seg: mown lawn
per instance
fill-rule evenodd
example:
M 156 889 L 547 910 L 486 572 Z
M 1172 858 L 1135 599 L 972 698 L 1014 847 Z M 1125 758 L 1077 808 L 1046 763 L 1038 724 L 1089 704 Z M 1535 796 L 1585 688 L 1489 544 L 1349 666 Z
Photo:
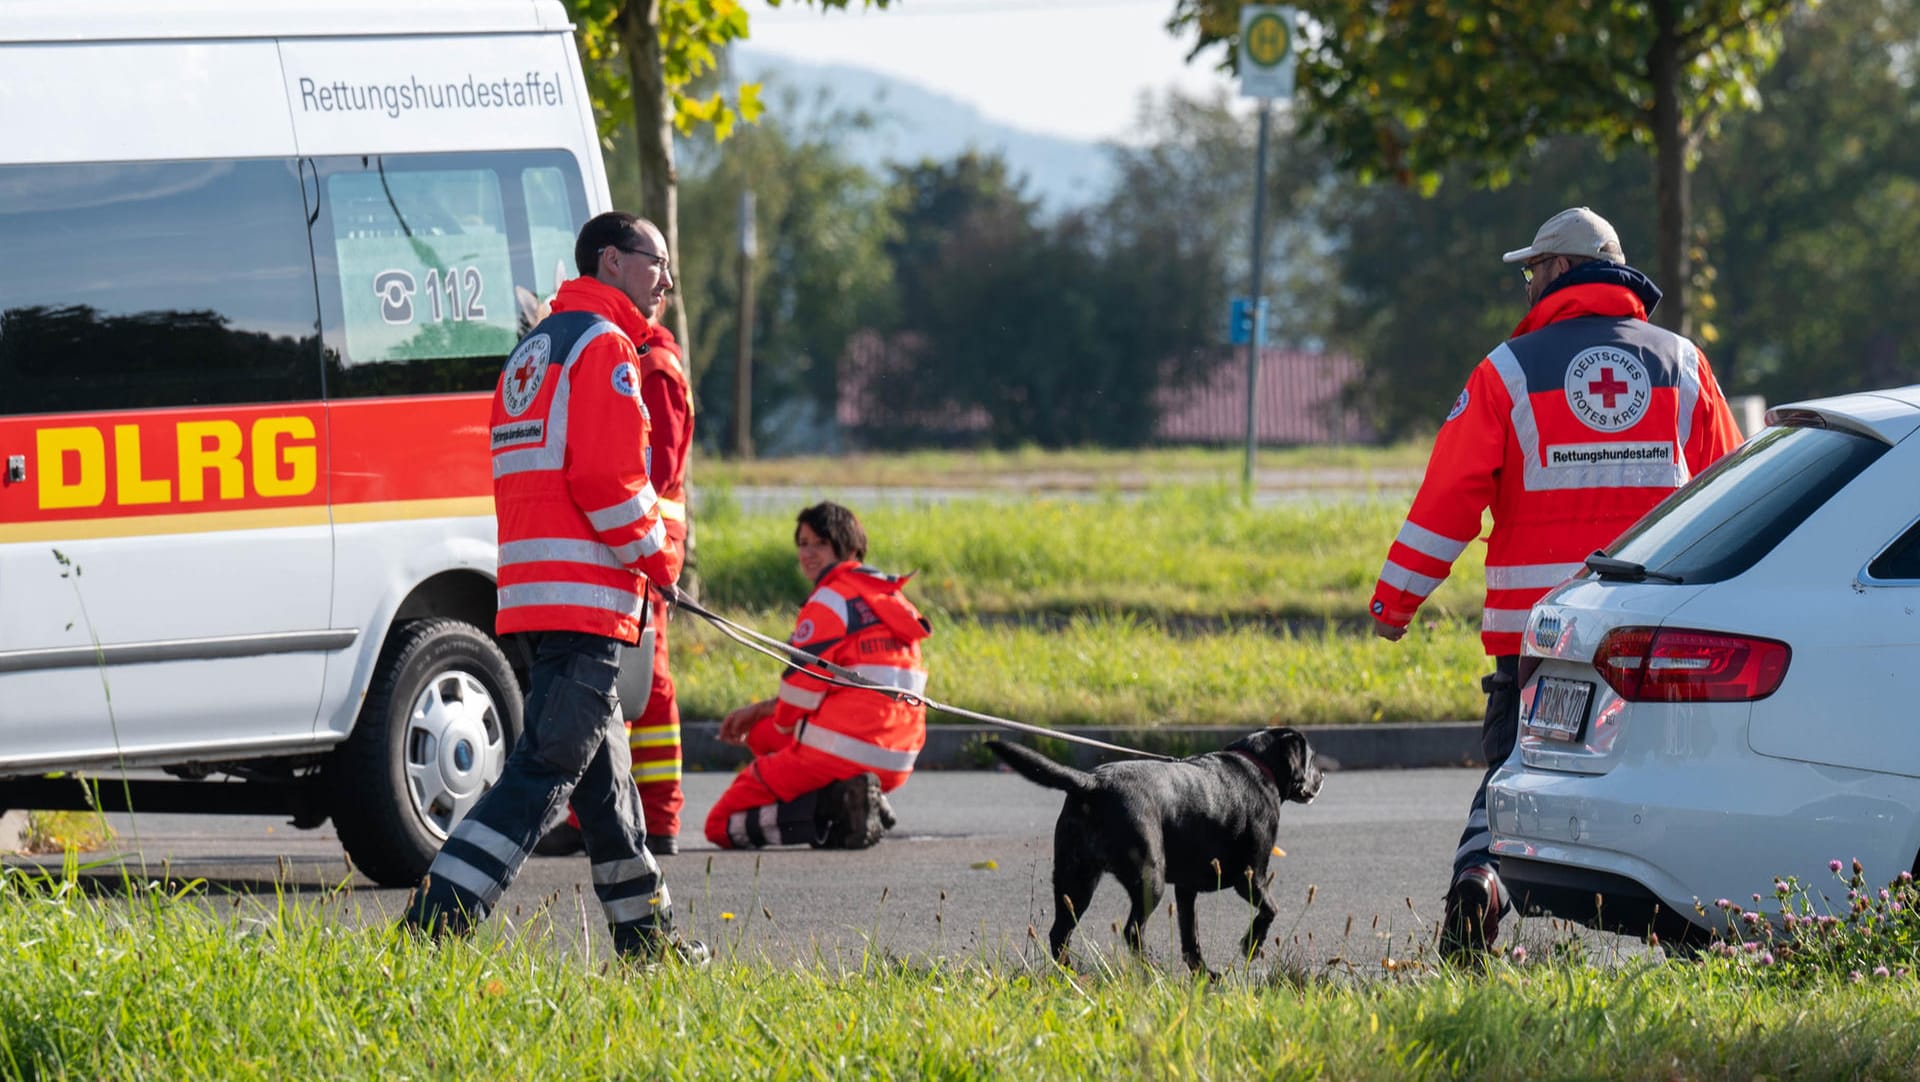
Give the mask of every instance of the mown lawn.
M 1912 1078 L 1920 1039 L 1920 987 L 1906 967 L 1857 977 L 1815 965 L 1796 971 L 1720 956 L 1693 963 L 1662 962 L 1658 955 L 1605 967 L 1572 956 L 1540 961 L 1504 957 L 1473 973 L 1413 962 L 1377 977 L 1262 963 L 1212 983 L 1119 958 L 1064 971 L 1045 962 L 900 964 L 878 955 L 785 968 L 725 957 L 707 971 L 649 971 L 557 950 L 545 916 L 488 924 L 474 940 L 432 945 L 382 927 L 351 929 L 314 906 L 175 897 L 131 886 L 131 898 L 90 899 L 68 883 L 6 872 L 0 892 L 0 1075 L 44 1079 L 681 1078 L 1248 1078 L 1321 1079 L 1582 1078 L 1599 1079 Z
M 1429 603 L 1415 634 L 1395 645 L 1373 638 L 1365 607 L 1388 546 L 1406 512 L 1403 501 L 1364 498 L 1249 508 L 1226 488 L 1155 489 L 1145 495 L 951 501 L 856 508 L 870 537 L 869 561 L 886 570 L 916 572 L 909 590 L 937 628 L 926 646 L 933 696 L 967 708 L 1049 725 L 1326 724 L 1473 719 L 1483 708 L 1475 682 L 1486 664 L 1478 639 L 1482 548 L 1473 545 Z M 698 517 L 702 602 L 723 614 L 783 639 L 809 586 L 792 559 L 792 514 L 746 514 L 722 499 Z M 772 694 L 778 666 L 729 642 L 700 622 L 682 615 L 674 623 L 675 666 L 685 717 L 714 718 L 740 703 Z
M 700 484 L 733 485 L 993 487 L 1012 484 L 1024 489 L 1085 488 L 1106 485 L 1137 488 L 1179 479 L 1191 483 L 1240 483 L 1244 451 L 1239 447 L 1117 450 L 1096 448 L 1051 450 L 1030 447 L 1003 451 L 925 451 L 778 458 L 742 461 L 709 455 L 697 457 L 693 470 Z M 1339 471 L 1346 475 L 1336 482 L 1328 478 L 1319 483 L 1364 484 L 1369 475 L 1402 483 L 1410 470 L 1416 475 L 1426 463 L 1431 441 L 1414 441 L 1387 447 L 1355 445 L 1261 449 L 1256 457 L 1256 471 L 1261 477 L 1278 479 L 1283 473 L 1289 483 L 1312 483 L 1315 471 Z

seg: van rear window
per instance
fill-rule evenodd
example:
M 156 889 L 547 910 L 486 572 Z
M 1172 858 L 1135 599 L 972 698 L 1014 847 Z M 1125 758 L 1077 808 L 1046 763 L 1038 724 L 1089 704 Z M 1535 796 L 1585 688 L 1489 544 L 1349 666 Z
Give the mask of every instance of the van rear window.
M 312 400 L 321 396 L 318 320 L 300 180 L 292 160 L 0 165 L 0 408 L 0 414 L 36 414 Z
M 1874 439 L 1841 430 L 1805 427 L 1774 427 L 1763 431 L 1657 506 L 1610 546 L 1607 554 L 1692 583 L 1713 583 L 1737 576 L 1752 567 L 1837 492 L 1887 451 L 1887 446 Z

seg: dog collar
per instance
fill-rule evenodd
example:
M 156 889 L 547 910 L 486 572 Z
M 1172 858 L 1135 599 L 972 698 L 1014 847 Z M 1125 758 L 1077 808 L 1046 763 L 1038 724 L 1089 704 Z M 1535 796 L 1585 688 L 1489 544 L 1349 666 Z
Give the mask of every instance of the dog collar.
M 1276 776 L 1269 766 L 1252 754 L 1240 748 L 1230 748 L 1229 751 L 1245 759 L 1256 767 L 1266 779 L 1284 794 L 1285 790 L 1280 784 Z

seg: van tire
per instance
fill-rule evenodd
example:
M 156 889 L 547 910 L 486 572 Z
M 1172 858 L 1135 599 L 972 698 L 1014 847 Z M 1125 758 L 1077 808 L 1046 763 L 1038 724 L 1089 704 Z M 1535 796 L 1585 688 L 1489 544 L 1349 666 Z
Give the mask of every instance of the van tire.
M 355 868 L 384 887 L 411 887 L 422 878 L 451 827 L 493 783 L 522 730 L 523 696 L 508 661 L 494 640 L 472 624 L 447 618 L 427 618 L 396 624 L 384 645 L 371 686 L 351 735 L 331 753 L 324 771 L 330 812 L 340 839 Z

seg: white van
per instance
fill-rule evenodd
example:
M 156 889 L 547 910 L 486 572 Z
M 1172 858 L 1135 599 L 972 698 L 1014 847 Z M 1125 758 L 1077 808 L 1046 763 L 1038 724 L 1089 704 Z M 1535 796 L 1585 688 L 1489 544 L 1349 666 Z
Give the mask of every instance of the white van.
M 74 774 L 100 776 L 99 800 L 123 807 L 122 769 L 163 767 L 173 779 L 132 782 L 135 811 L 287 812 L 304 828 L 331 820 L 360 871 L 385 885 L 415 882 L 451 826 L 497 776 L 521 726 L 517 665 L 494 639 L 496 546 L 485 430 L 497 368 L 518 337 L 516 291 L 547 297 L 570 274 L 576 230 L 610 200 L 568 17 L 557 0 L 364 2 L 10 0 L 0 7 L 0 584 L 0 808 L 86 807 Z

